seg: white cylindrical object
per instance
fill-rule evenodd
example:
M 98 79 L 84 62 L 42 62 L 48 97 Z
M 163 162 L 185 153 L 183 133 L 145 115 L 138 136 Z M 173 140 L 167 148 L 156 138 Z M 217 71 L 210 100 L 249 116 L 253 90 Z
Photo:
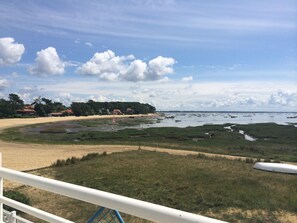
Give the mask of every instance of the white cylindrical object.
M 0 177 L 6 178 L 52 192 L 97 205 L 120 211 L 128 214 L 149 220 L 156 222 L 171 223 L 173 222 L 178 223 L 222 223 L 223 221 L 218 220 L 194 214 L 159 205 L 147 202 L 110 193 L 63 182 L 29 174 L 16 171 L 4 168 L 0 168 Z
M 296 165 L 280 163 L 272 163 L 258 162 L 254 164 L 254 168 L 257 169 L 266 171 L 282 173 L 297 174 L 297 167 Z

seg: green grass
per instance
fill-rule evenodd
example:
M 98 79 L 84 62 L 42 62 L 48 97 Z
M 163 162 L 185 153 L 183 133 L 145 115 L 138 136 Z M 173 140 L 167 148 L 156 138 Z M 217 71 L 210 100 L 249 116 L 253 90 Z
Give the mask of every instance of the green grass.
M 61 167 L 52 167 L 36 171 L 33 174 L 49 176 L 59 180 L 139 199 L 186 211 L 215 217 L 225 221 L 242 222 L 280 222 L 278 213 L 297 213 L 297 179 L 295 175 L 290 175 L 265 172 L 254 170 L 251 164 L 219 158 L 213 158 L 190 156 L 184 157 L 155 152 L 137 150 L 123 153 L 115 153 L 110 155 L 93 157 L 92 159 Z M 65 216 L 73 210 L 80 212 L 79 208 L 84 207 L 84 214 L 68 216 L 75 222 L 84 222 L 97 208 L 93 206 L 84 206 L 73 201 L 67 201 L 64 212 L 55 209 L 55 204 L 52 209 L 47 211 L 54 213 L 58 212 Z M 253 216 L 244 215 L 244 211 L 257 211 Z M 240 210 L 238 214 L 227 213 L 231 208 Z M 125 215 L 126 220 L 133 221 L 131 217 Z
M 83 127 L 75 126 L 80 131 L 72 133 L 67 133 L 66 129 L 69 125 L 61 123 L 53 123 L 49 125 L 35 125 L 32 127 L 26 127 L 7 129 L 0 135 L 0 138 L 5 140 L 32 143 L 72 144 L 110 144 L 152 146 L 177 149 L 198 151 L 214 153 L 235 155 L 286 161 L 297 162 L 297 128 L 291 125 L 279 125 L 271 123 L 263 124 L 237 125 L 234 129 L 239 129 L 243 130 L 248 134 L 257 138 L 257 141 L 253 142 L 245 140 L 243 135 L 241 135 L 237 132 L 231 132 L 224 129 L 224 125 L 208 125 L 195 127 L 179 128 L 171 127 L 138 129 L 127 129 L 116 131 L 91 131 L 85 126 L 94 127 L 100 125 L 111 124 L 112 120 L 101 120 L 93 121 L 86 120 L 77 122 Z M 141 119 L 123 119 L 119 125 L 126 126 L 124 125 L 132 126 L 136 123 L 141 122 Z M 207 132 L 212 136 L 206 135 Z

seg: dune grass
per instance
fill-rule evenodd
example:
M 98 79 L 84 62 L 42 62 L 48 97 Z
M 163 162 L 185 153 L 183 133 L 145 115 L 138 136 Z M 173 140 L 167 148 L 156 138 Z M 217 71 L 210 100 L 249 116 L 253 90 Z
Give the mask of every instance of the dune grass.
M 94 156 L 90 159 L 68 165 L 49 167 L 32 173 L 84 186 L 131 197 L 191 212 L 218 218 L 226 221 L 241 222 L 282 222 L 281 218 L 284 213 L 297 213 L 297 180 L 296 175 L 290 175 L 264 172 L 253 169 L 251 164 L 240 161 L 229 160 L 220 158 L 212 158 L 201 156 L 176 156 L 163 153 L 138 150 L 107 155 Z M 85 222 L 98 207 L 91 205 L 84 205 L 79 202 L 40 192 L 42 196 L 38 192 L 31 200 L 32 204 L 44 208 L 53 213 L 58 213 L 62 216 L 67 216 L 75 222 Z M 124 215 L 126 222 L 146 222 L 130 216 Z M 50 204 L 44 205 L 44 199 L 51 200 Z M 21 192 L 26 193 L 29 188 L 23 187 Z M 54 206 L 53 201 L 59 203 Z M 29 190 L 32 196 L 32 190 Z

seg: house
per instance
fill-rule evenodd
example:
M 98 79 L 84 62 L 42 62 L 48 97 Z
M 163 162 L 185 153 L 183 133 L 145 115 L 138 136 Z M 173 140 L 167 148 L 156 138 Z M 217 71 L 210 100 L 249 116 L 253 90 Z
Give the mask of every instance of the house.
M 16 114 L 27 115 L 35 115 L 36 113 L 35 109 L 34 111 L 34 106 L 30 105 L 26 105 L 28 106 L 24 106 L 23 109 L 20 109 L 16 111 L 18 113 Z
M 61 112 L 64 113 L 62 114 L 69 116 L 74 115 L 74 114 L 72 110 L 73 109 L 67 109 Z
M 71 110 L 73 109 L 66 109 L 66 110 L 58 112 L 55 112 L 49 113 L 49 116 L 53 117 L 57 117 L 66 116 L 74 115 L 73 111 Z
M 53 113 L 49 113 L 48 116 L 53 117 L 58 117 L 63 116 L 62 112 L 51 112 Z
M 120 109 L 114 109 L 112 112 L 113 115 L 123 115 L 123 114 Z

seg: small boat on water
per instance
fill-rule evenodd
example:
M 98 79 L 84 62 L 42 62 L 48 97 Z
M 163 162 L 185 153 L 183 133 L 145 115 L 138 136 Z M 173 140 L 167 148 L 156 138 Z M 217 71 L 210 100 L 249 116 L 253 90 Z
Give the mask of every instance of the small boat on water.
M 257 169 L 271 172 L 286 173 L 293 174 L 297 174 L 297 166 L 295 165 L 290 164 L 276 163 L 270 163 L 260 162 L 256 162 L 254 165 L 254 169 Z
M 174 116 L 167 116 L 164 118 L 169 119 L 174 119 L 176 117 Z
M 181 122 L 181 120 L 175 120 L 175 122 Z
M 297 118 L 297 116 L 290 116 L 286 118 L 290 119 L 294 119 Z

